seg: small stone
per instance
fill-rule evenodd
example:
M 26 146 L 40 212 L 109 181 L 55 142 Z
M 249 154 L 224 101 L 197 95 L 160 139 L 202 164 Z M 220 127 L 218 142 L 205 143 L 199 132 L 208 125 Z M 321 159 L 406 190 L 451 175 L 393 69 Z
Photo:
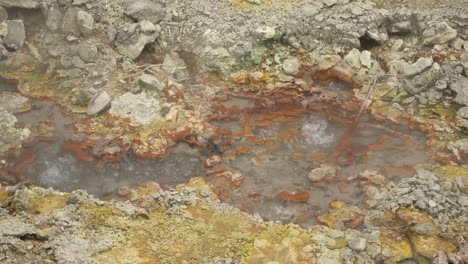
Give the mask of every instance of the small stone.
M 247 2 L 259 5 L 261 4 L 261 0 L 244 0 Z
M 9 47 L 14 49 L 18 49 L 22 47 L 25 41 L 26 37 L 26 35 L 24 25 L 22 21 L 20 20 L 9 20 L 5 23 L 7 23 L 7 32 L 5 37 L 4 38 L 3 42 Z
M 428 203 L 430 207 L 436 207 L 437 205 L 437 203 L 435 201 L 431 200 L 429 200 L 429 203 Z
M 392 50 L 397 51 L 401 51 L 403 49 L 404 45 L 404 41 L 405 40 L 400 39 L 396 40 L 392 47 Z
M 142 32 L 147 33 L 155 32 L 157 31 L 157 27 L 151 22 L 147 20 L 144 20 L 140 22 L 140 27 Z
M 463 207 L 468 207 L 468 196 L 460 196 L 458 200 L 458 203 Z
M 71 34 L 77 36 L 79 36 L 81 32 L 77 22 L 77 14 L 79 10 L 79 9 L 75 7 L 71 7 L 66 10 L 64 15 L 63 15 L 61 28 L 63 33 L 67 34 Z
M 429 45 L 442 44 L 447 42 L 457 37 L 457 31 L 449 26 L 446 22 L 442 22 L 437 24 L 433 25 L 424 31 L 422 35 L 423 35 L 424 41 L 423 40 L 424 45 Z
M 92 32 L 94 28 L 94 19 L 92 15 L 84 11 L 81 10 L 77 12 L 77 21 L 78 27 L 80 31 L 83 35 L 90 35 Z
M 322 0 L 322 3 L 328 7 L 335 6 L 333 5 L 337 4 L 337 0 Z
M 111 99 L 109 95 L 104 91 L 96 94 L 93 99 L 89 102 L 87 112 L 88 115 L 93 115 L 97 114 L 106 109 L 110 106 L 111 102 Z
M 165 85 L 159 81 L 159 79 L 151 75 L 147 74 L 143 74 L 138 81 L 140 88 L 144 90 L 149 90 L 164 91 Z
M 371 68 L 372 62 L 371 56 L 371 52 L 365 50 L 361 53 L 360 60 L 361 64 L 365 67 L 367 68 Z
M 136 95 L 131 93 L 126 93 L 114 99 L 111 104 L 111 108 L 109 112 L 114 115 L 124 118 L 129 118 L 133 121 L 143 125 L 148 125 L 158 118 L 160 118 L 160 106 L 158 101 L 154 97 L 148 96 L 145 92 Z
M 293 76 L 295 76 L 299 73 L 300 63 L 298 59 L 294 57 L 289 57 L 283 62 L 282 66 L 283 70 L 286 74 Z
M 357 49 L 352 49 L 344 58 L 344 60 L 346 63 L 354 68 L 360 68 L 361 66 L 361 62 L 360 60 L 361 56 L 361 52 Z
M 454 49 L 459 50 L 463 49 L 464 44 L 465 46 L 465 41 L 459 37 L 457 37 L 452 43 L 451 45 Z
M 262 27 L 261 27 L 255 30 L 255 32 L 258 38 L 263 41 L 268 40 L 274 38 L 276 34 L 276 30 L 272 27 L 266 26 Z
M 307 4 L 309 5 L 305 5 L 302 9 L 303 15 L 307 17 L 313 17 L 319 13 L 321 9 L 321 8 L 315 5 Z
M 55 31 L 59 30 L 62 23 L 63 14 L 62 13 L 58 8 L 50 8 L 48 12 L 46 23 L 46 25 L 51 31 Z
M 81 59 L 88 62 L 90 61 L 94 61 L 96 57 L 98 52 L 97 48 L 95 44 L 89 41 L 87 41 L 79 44 L 78 49 L 78 53 Z
M 348 246 L 352 249 L 356 251 L 362 251 L 366 249 L 367 245 L 367 240 L 363 238 L 354 238 L 348 241 Z
M 165 17 L 165 13 L 164 8 L 160 5 L 147 0 L 136 0 L 134 1 L 128 1 L 131 3 L 128 7 L 125 13 L 129 16 L 139 21 L 147 20 L 155 24 L 159 22 Z
M 363 12 L 362 8 L 361 8 L 357 6 L 353 6 L 351 9 L 351 13 L 356 16 L 360 16 L 364 13 Z
M 72 65 L 76 67 L 81 69 L 85 68 L 85 64 L 82 59 L 78 56 L 74 56 L 71 61 Z
M 414 64 L 408 64 L 404 66 L 403 70 L 403 74 L 406 76 L 413 76 L 422 72 L 433 65 L 433 61 L 432 57 L 429 57 L 425 58 L 421 58 L 417 60 Z

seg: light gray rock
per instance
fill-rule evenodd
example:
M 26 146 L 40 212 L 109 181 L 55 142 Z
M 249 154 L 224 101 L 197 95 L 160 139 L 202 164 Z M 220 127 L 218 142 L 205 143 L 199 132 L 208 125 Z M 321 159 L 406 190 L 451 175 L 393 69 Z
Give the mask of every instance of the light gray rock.
M 43 1 L 35 0 L 0 0 L 0 6 L 6 7 L 9 8 L 19 8 L 32 9 L 36 9 L 40 7 L 40 3 Z
M 160 118 L 160 107 L 158 101 L 150 96 L 143 92 L 137 95 L 130 93 L 126 93 L 120 96 L 113 100 L 111 104 L 111 109 L 108 111 L 113 115 L 125 118 L 129 118 L 133 121 L 143 125 L 147 125 L 150 124 L 157 119 Z
M 274 38 L 276 34 L 276 32 L 275 28 L 268 26 L 264 26 L 256 29 L 254 33 L 257 38 L 262 41 L 268 40 Z
M 456 98 L 455 96 L 455 101 L 460 104 L 466 106 L 468 106 L 468 88 L 467 90 L 468 84 L 468 78 L 464 77 L 465 78 L 462 78 L 456 82 L 453 83 L 449 86 L 451 90 L 455 91 L 457 94 Z
M 0 107 L 9 112 L 10 113 L 14 114 L 22 112 L 26 109 L 31 107 L 29 99 L 17 93 L 5 92 L 1 93 L 0 94 Z
M 330 7 L 336 5 L 338 1 L 336 0 L 322 0 L 322 2 L 325 6 Z
M 103 111 L 108 108 L 111 104 L 111 99 L 109 95 L 104 91 L 96 94 L 91 100 L 88 105 L 87 114 L 88 115 L 94 115 L 99 113 Z
M 22 47 L 26 38 L 26 35 L 24 25 L 22 21 L 20 20 L 8 20 L 6 21 L 7 25 L 7 32 L 4 39 L 4 44 L 11 48 L 16 49 L 18 49 Z
M 8 19 L 8 13 L 5 8 L 4 9 L 1 5 L 0 8 L 0 23 Z
M 77 12 L 77 24 L 79 29 L 82 34 L 86 36 L 91 34 L 94 28 L 94 19 L 92 15 L 84 11 L 81 10 Z
M 366 249 L 367 245 L 367 240 L 364 238 L 353 238 L 348 241 L 348 246 L 352 249 L 356 251 L 363 251 Z
M 352 8 L 351 6 L 351 13 L 356 16 L 361 16 L 363 13 L 363 9 L 361 7 L 357 6 L 353 6 Z
M 77 22 L 77 13 L 81 10 L 75 7 L 71 7 L 66 10 L 62 20 L 62 26 L 61 28 L 63 33 L 67 34 L 71 34 L 77 36 L 79 36 L 81 32 Z
M 72 65 L 76 67 L 81 69 L 85 68 L 85 64 L 83 60 L 78 56 L 73 56 L 73 57 L 71 61 Z
M 27 129 L 20 129 L 16 128 L 16 124 L 17 120 L 16 117 L 9 113 L 5 110 L 0 107 L 0 158 L 4 157 L 8 153 L 6 152 L 17 151 L 21 148 L 22 142 L 28 138 L 31 132 Z
M 411 230 L 417 234 L 427 236 L 431 236 L 435 234 L 436 233 L 436 229 L 434 225 L 432 224 L 417 224 L 413 226 L 412 225 Z
M 435 87 L 436 82 L 439 80 L 441 73 L 441 69 L 439 63 L 433 63 L 431 67 L 425 71 L 411 77 L 407 77 L 403 78 L 403 86 L 406 91 L 411 94 L 418 94 L 427 90 L 432 87 Z M 419 98 L 421 103 L 423 103 L 422 99 L 425 98 Z
M 222 47 L 212 48 L 214 47 L 208 46 L 203 49 L 201 55 L 201 59 L 206 66 L 210 68 L 224 72 L 228 71 L 230 67 L 235 64 L 235 59 L 231 55 L 228 50 Z M 259 51 L 254 48 L 251 55 L 253 57 L 258 56 L 259 61 L 262 55 L 256 54 L 257 50 L 260 54 L 263 51 L 266 52 L 266 47 L 265 50 Z
M 57 8 L 52 7 L 52 8 L 49 9 L 46 22 L 46 25 L 50 30 L 55 31 L 59 30 L 61 28 L 63 15 L 61 11 Z
M 119 53 L 133 60 L 139 57 L 146 45 L 155 41 L 157 36 L 156 34 L 148 35 L 142 34 L 138 34 L 130 41 L 126 43 L 118 43 L 117 45 L 117 49 Z
M 427 69 L 433 65 L 433 61 L 432 57 L 429 57 L 425 58 L 421 58 L 417 60 L 414 64 L 408 64 L 404 65 L 403 70 L 403 72 L 402 72 L 405 76 L 410 77 L 420 73 Z
M 259 5 L 261 4 L 261 0 L 244 0 L 247 2 Z
M 299 72 L 300 67 L 300 63 L 298 59 L 294 57 L 288 57 L 288 58 L 284 60 L 282 65 L 283 71 L 287 74 L 292 76 L 296 76 Z
M 354 68 L 361 68 L 361 60 L 360 62 L 361 52 L 357 49 L 352 49 L 344 58 L 344 60 L 346 63 Z
M 139 21 L 147 20 L 155 24 L 161 21 L 165 17 L 165 12 L 162 6 L 147 0 L 138 0 L 134 1 L 131 1 L 131 3 L 126 10 L 126 14 L 136 20 Z
M 140 27 L 142 32 L 145 33 L 153 33 L 159 31 L 157 27 L 151 22 L 147 20 L 144 20 L 140 22 Z
M 84 41 L 79 44 L 77 49 L 79 57 L 84 61 L 87 62 L 93 61 L 96 59 L 98 52 L 96 45 L 93 42 L 89 41 Z
M 384 42 L 388 40 L 389 37 L 387 31 L 384 29 L 386 28 L 371 28 L 373 29 L 369 29 L 366 31 L 366 35 L 371 39 L 374 40 L 379 44 L 384 44 Z
M 162 70 L 166 72 L 168 75 L 172 75 L 177 80 L 186 78 L 188 75 L 185 70 L 186 69 L 186 65 L 184 61 L 179 55 L 179 54 L 175 52 L 171 52 L 167 54 L 166 55 L 163 62 Z
M 468 76 L 468 52 L 465 53 L 464 53 L 460 56 L 460 60 L 462 65 L 464 69 L 464 72 L 465 76 Z M 468 47 L 468 44 L 466 44 L 466 47 Z
M 138 81 L 139 85 L 142 90 L 154 91 L 158 91 L 160 92 L 164 91 L 165 86 L 166 85 L 159 80 L 159 79 L 154 76 L 147 74 L 143 74 L 139 79 Z
M 372 63 L 371 52 L 365 50 L 361 53 L 360 58 L 360 63 L 365 67 L 370 69 L 372 65 Z
M 316 5 L 311 4 L 307 4 L 302 8 L 302 12 L 304 16 L 309 17 L 313 17 L 319 13 L 321 9 L 322 8 Z
M 424 45 L 429 45 L 442 44 L 447 42 L 457 37 L 457 31 L 449 26 L 446 22 L 442 22 L 435 24 L 423 31 L 423 41 Z
M 460 196 L 458 200 L 458 203 L 463 207 L 468 207 L 468 196 Z
M 468 121 L 468 107 L 465 106 L 458 110 L 456 115 L 458 116 L 456 117 L 463 119 L 467 119 Z

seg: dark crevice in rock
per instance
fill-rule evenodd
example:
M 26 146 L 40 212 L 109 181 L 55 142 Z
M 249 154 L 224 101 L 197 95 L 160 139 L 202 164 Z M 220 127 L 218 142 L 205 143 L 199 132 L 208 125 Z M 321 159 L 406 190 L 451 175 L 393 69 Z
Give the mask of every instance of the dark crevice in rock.
M 360 46 L 360 51 L 367 50 L 371 50 L 371 49 L 376 47 L 380 45 L 378 42 L 366 36 L 363 36 L 359 38 Z

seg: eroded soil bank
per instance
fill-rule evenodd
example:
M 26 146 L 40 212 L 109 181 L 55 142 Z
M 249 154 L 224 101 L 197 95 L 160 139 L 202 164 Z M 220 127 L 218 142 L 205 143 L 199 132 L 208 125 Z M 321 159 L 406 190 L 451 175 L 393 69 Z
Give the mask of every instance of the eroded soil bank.
M 458 0 L 441 4 L 434 1 L 403 2 L 330 0 L 314 1 L 172 1 L 0 0 L 0 261 L 7 263 L 467 263 L 468 103 L 468 4 Z

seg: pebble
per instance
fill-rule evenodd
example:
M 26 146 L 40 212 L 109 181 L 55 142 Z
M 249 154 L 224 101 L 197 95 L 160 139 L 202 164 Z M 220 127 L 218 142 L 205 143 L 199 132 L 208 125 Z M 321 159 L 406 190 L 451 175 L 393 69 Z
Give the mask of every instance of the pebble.
M 348 246 L 352 249 L 356 251 L 362 251 L 366 249 L 367 245 L 367 240 L 363 238 L 355 238 L 348 241 Z

